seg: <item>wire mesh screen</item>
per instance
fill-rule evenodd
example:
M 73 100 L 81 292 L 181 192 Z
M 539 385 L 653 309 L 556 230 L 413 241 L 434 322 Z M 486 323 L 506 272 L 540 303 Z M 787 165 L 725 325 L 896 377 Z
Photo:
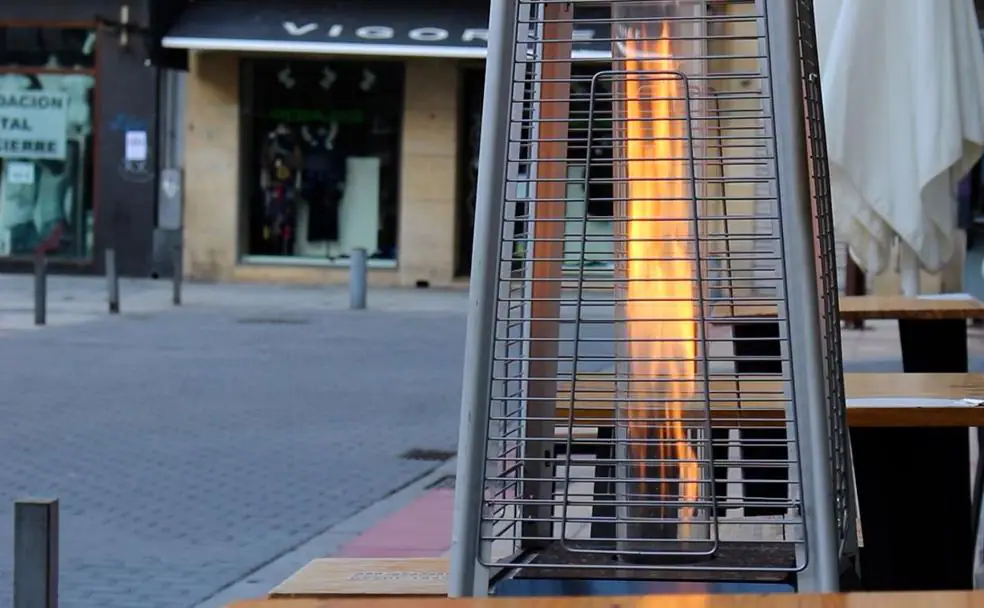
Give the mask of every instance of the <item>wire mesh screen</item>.
M 838 243 L 835 238 L 820 85 L 820 68 L 816 37 L 812 0 L 797 0 L 796 9 L 798 14 L 801 70 L 804 75 L 804 100 L 809 159 L 810 185 L 816 238 L 818 289 L 821 296 L 821 333 L 824 350 L 822 357 L 827 392 L 830 397 L 830 433 L 835 505 L 839 542 L 846 543 L 853 532 L 851 479 L 844 386 L 841 353 L 841 340 L 838 307 L 839 296 L 838 269 Z
M 808 539 L 801 485 L 800 423 L 794 403 L 787 292 L 789 276 L 817 276 L 822 300 L 820 319 L 827 396 L 828 430 L 835 461 L 832 465 L 841 539 L 847 527 L 847 472 L 834 250 L 810 1 L 800 0 L 800 46 L 809 158 L 817 266 L 791 269 L 784 264 L 766 20 L 763 3 L 683 0 L 613 1 L 579 14 L 581 4 L 548 0 L 518 0 L 510 118 L 500 131 L 509 138 L 499 253 L 489 419 L 485 438 L 480 563 L 495 566 L 534 550 L 538 558 L 524 561 L 526 569 L 618 568 L 630 570 L 789 572 L 804 568 Z M 611 59 L 572 57 L 572 32 L 587 22 L 611 43 Z

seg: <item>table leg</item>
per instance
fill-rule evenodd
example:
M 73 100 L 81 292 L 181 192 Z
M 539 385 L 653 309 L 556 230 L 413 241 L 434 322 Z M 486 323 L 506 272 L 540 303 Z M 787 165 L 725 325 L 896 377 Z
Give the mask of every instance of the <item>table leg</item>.
M 968 337 L 967 322 L 961 318 L 947 320 L 899 320 L 900 339 L 902 350 L 904 371 L 908 373 L 967 373 L 969 369 Z M 972 502 L 972 535 L 976 540 L 982 503 L 984 499 L 984 459 L 979 455 L 974 475 Z M 978 427 L 977 435 L 978 446 L 984 446 L 984 429 Z M 926 348 L 926 344 L 932 344 L 934 348 Z
M 944 319 L 940 320 L 898 320 L 903 364 L 904 373 L 967 373 L 968 366 L 967 322 L 963 319 Z
M 860 555 L 863 585 L 868 590 L 922 590 L 971 589 L 973 581 L 974 512 L 969 482 L 969 443 L 967 430 L 962 428 L 856 428 L 851 431 L 853 455 L 864 542 Z M 967 330 L 965 320 L 899 320 L 899 326 L 904 372 L 909 373 L 962 373 L 967 371 Z M 973 501 L 979 506 L 979 483 Z
M 864 589 L 870 591 L 964 590 L 972 588 L 973 539 L 971 533 L 971 502 L 968 471 L 969 447 L 967 432 L 965 428 L 856 428 L 851 431 L 855 473 L 864 545 L 860 553 L 860 568 Z
M 616 539 L 616 527 L 614 521 L 616 516 L 615 499 L 615 492 L 614 439 L 614 426 L 602 426 L 597 429 L 599 443 L 595 458 L 606 463 L 595 466 L 595 479 L 593 491 L 592 520 L 590 535 L 592 539 Z
M 740 375 L 763 374 L 782 374 L 782 368 L 779 326 L 778 322 L 758 322 L 754 323 L 738 323 L 733 326 L 733 344 L 736 373 Z M 788 502 L 788 485 L 782 482 L 788 480 L 788 471 L 784 466 L 769 467 L 743 467 L 743 497 L 779 503 Z M 785 429 L 741 429 L 742 440 L 741 455 L 742 460 L 772 461 L 785 462 L 789 459 Z M 744 513 L 746 517 L 781 515 L 787 510 L 783 507 L 746 507 Z M 719 482 L 716 486 L 718 501 L 725 502 L 727 485 Z M 726 445 L 715 450 L 714 459 L 727 458 Z M 716 444 L 727 437 L 728 430 L 715 430 Z M 727 469 L 718 467 L 715 471 L 715 479 L 726 479 Z M 719 515 L 724 513 L 719 509 Z

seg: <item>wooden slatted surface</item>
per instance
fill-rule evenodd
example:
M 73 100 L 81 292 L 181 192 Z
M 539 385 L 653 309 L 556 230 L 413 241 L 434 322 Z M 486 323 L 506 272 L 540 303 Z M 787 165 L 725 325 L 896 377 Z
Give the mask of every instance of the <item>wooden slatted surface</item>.
M 926 298 L 895 296 L 840 296 L 839 309 L 841 319 L 847 321 L 886 319 L 912 319 L 931 320 L 984 318 L 984 303 L 972 297 L 960 297 L 944 298 L 940 297 Z M 710 316 L 718 317 L 721 322 L 729 323 L 741 318 L 763 318 L 777 316 L 777 310 L 775 304 L 760 304 L 750 303 L 721 305 L 715 306 Z
M 845 388 L 849 399 L 909 399 L 913 398 L 958 400 L 966 398 L 984 398 L 984 374 L 930 374 L 854 373 L 845 375 Z M 768 377 L 747 376 L 738 381 L 733 378 L 712 380 L 710 384 L 711 414 L 716 426 L 732 426 L 739 420 L 743 426 L 773 426 L 783 424 L 788 400 L 783 398 L 781 383 Z M 984 406 L 918 407 L 907 403 L 894 407 L 848 407 L 848 421 L 852 427 L 965 427 L 984 426 Z M 613 376 L 606 374 L 583 374 L 578 376 L 575 388 L 574 423 L 580 425 L 603 424 L 613 418 L 615 393 Z M 557 417 L 563 424 L 569 417 L 571 384 L 563 383 L 558 390 Z M 695 405 L 689 412 L 701 419 L 705 414 L 702 405 Z
M 341 598 L 319 599 L 283 599 L 275 598 L 234 603 L 228 608 L 364 608 L 369 606 L 383 608 L 429 608 L 433 606 L 445 606 L 452 608 L 720 608 L 984 608 L 984 592 L 922 592 L 910 593 L 832 594 L 824 595 L 789 594 L 761 595 L 690 595 L 668 596 L 534 598 L 470 599 L 424 598 L 400 599 L 367 598 L 363 599 Z
M 380 596 L 390 595 L 407 596 L 442 596 L 447 594 L 448 558 L 325 558 L 314 560 L 270 592 L 271 597 L 323 596 L 357 596 L 370 594 Z
M 839 301 L 840 316 L 845 320 L 888 319 L 961 319 L 984 318 L 984 303 L 970 297 L 945 298 L 940 297 L 926 298 L 895 296 L 842 296 Z

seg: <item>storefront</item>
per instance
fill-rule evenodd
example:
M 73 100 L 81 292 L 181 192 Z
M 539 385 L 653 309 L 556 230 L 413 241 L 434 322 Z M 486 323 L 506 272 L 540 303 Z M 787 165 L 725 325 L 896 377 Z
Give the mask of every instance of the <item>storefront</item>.
M 148 47 L 135 31 L 148 21 L 145 4 L 103 0 L 79 0 L 70 3 L 42 0 L 27 3 L 0 0 L 0 273 L 30 269 L 31 259 L 39 250 L 49 256 L 52 272 L 81 273 L 101 271 L 102 250 L 111 242 L 116 245 L 121 273 L 136 276 L 149 276 L 153 264 L 152 237 L 155 225 L 155 163 L 157 70 L 145 66 Z M 127 34 L 121 37 L 120 18 L 128 23 Z
M 195 279 L 318 282 L 345 281 L 348 253 L 357 246 L 369 251 L 371 281 L 377 284 L 446 286 L 468 272 L 488 3 L 470 2 L 449 11 L 441 1 L 353 0 L 324 4 L 311 0 L 230 2 L 223 0 L 204 0 L 193 3 L 162 41 L 166 48 L 191 50 L 186 102 L 184 246 L 186 274 Z M 591 42 L 607 35 L 584 25 L 576 51 L 579 56 L 607 57 L 605 45 Z

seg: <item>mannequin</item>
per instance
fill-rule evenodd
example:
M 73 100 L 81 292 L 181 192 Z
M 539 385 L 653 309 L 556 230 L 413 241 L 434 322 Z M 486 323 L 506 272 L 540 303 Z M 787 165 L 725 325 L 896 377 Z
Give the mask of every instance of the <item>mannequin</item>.
M 370 92 L 376 84 L 377 78 L 376 74 L 368 68 L 363 68 L 362 73 L 362 77 L 359 84 L 359 88 L 364 92 Z
M 43 190 L 40 194 L 35 218 L 39 232 L 45 240 L 44 247 L 51 250 L 56 249 L 62 233 L 66 228 L 72 227 L 78 229 L 83 220 L 81 209 L 76 208 L 75 186 L 78 166 L 85 151 L 85 145 L 92 129 L 89 95 L 94 85 L 94 77 L 84 74 L 39 74 L 37 77 L 45 91 L 62 92 L 68 96 L 67 157 L 63 163 L 56 161 L 40 161 L 39 170 L 43 179 L 58 180 L 60 184 L 40 184 Z M 45 67 L 62 68 L 57 56 L 51 55 Z M 82 234 L 76 229 L 77 238 L 83 238 Z
M 322 124 L 306 125 L 301 129 L 303 154 L 303 197 L 309 206 L 308 241 L 337 241 L 339 237 L 339 207 L 344 191 L 345 169 L 345 159 L 335 147 L 339 126 L 335 121 L 326 126 Z
M 9 255 L 15 252 L 15 245 L 21 247 L 22 233 L 30 227 L 30 231 L 34 231 L 33 216 L 36 194 L 33 184 L 14 182 L 11 178 L 11 165 L 18 159 L 4 158 L 0 183 L 0 254 Z M 0 91 L 7 92 L 31 89 L 34 84 L 30 76 L 18 74 L 0 75 Z
M 297 136 L 287 125 L 280 123 L 268 134 L 262 159 L 261 184 L 264 200 L 264 218 L 263 239 L 270 247 L 271 253 L 286 255 L 292 254 L 293 249 L 297 194 L 301 184 L 301 151 Z

